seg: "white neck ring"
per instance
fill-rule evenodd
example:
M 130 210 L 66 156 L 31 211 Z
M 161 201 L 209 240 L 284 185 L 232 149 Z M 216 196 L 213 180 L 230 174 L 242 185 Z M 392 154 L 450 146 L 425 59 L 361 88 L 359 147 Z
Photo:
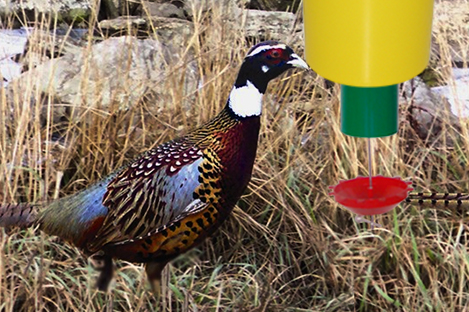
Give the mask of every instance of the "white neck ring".
M 238 88 L 234 87 L 230 93 L 229 98 L 229 106 L 234 113 L 238 116 L 243 117 L 260 116 L 262 112 L 262 102 L 263 94 L 259 91 L 255 85 L 248 80 L 245 86 L 239 87 Z

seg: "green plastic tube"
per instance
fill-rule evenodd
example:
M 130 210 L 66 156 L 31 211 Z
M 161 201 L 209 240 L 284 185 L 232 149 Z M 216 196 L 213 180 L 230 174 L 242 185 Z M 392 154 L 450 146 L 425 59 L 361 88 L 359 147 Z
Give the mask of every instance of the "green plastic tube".
M 388 136 L 397 133 L 398 129 L 398 85 L 393 85 L 381 87 L 357 87 L 341 85 L 341 131 L 345 134 L 356 137 L 362 137 L 371 138 Z

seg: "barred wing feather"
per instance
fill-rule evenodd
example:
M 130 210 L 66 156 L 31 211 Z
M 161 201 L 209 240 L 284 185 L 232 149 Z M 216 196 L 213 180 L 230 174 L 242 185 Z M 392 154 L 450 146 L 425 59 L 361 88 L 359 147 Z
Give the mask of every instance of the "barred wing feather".
M 110 210 L 97 234 L 95 240 L 89 248 L 93 250 L 98 250 L 103 246 L 109 243 L 116 243 L 144 236 L 156 229 L 160 228 L 189 213 L 188 209 L 194 201 L 193 194 L 199 183 L 199 164 L 203 161 L 202 152 L 199 148 L 179 142 L 172 141 L 148 152 L 142 157 L 132 163 L 118 174 L 109 184 L 102 203 Z

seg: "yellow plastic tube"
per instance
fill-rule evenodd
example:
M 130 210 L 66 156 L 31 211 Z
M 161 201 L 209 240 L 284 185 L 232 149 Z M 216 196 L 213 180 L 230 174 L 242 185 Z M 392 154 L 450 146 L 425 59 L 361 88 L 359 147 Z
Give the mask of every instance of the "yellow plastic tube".
M 307 61 L 318 74 L 334 82 L 351 86 L 362 87 L 369 87 L 386 86 L 400 83 L 410 79 L 419 74 L 427 65 L 430 52 L 433 0 L 304 0 L 304 23 Z

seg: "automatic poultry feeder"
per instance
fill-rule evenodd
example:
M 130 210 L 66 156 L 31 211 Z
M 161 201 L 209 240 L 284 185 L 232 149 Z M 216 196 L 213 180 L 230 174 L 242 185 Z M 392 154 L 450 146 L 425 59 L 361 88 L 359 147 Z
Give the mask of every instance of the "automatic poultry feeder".
M 394 0 L 390 1 L 374 0 L 307 0 L 302 2 L 304 7 L 304 24 L 307 62 L 318 74 L 341 85 L 341 131 L 346 135 L 368 139 L 369 169 L 369 177 L 359 177 L 341 182 L 331 187 L 331 194 L 337 202 L 354 213 L 371 216 L 388 212 L 406 198 L 411 184 L 397 177 L 372 176 L 371 163 L 371 138 L 390 136 L 398 132 L 398 84 L 410 79 L 423 71 L 429 61 L 433 7 L 433 0 Z

